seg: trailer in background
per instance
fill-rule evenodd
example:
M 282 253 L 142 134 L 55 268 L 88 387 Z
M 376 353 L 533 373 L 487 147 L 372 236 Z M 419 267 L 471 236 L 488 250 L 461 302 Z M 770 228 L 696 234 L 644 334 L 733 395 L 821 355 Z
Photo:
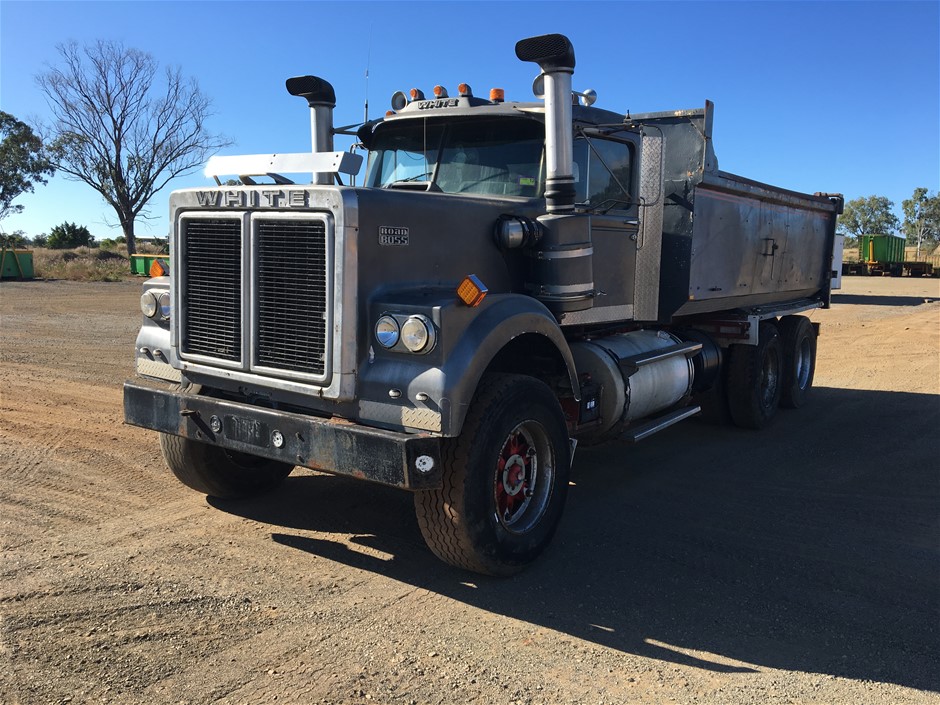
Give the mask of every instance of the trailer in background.
M 859 256 L 857 262 L 843 262 L 842 273 L 848 275 L 877 276 L 933 276 L 937 269 L 932 262 L 925 259 L 907 260 L 904 237 L 890 235 L 864 235 L 859 238 L 858 250 Z

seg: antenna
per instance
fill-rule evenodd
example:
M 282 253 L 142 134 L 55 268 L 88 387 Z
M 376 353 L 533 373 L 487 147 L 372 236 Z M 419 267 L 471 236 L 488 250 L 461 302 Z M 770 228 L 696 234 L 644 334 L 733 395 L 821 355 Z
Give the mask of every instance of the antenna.
M 364 123 L 368 123 L 369 119 L 368 92 L 369 94 L 369 70 L 371 61 L 372 30 L 373 26 L 370 22 L 370 28 L 367 55 L 367 63 L 365 73 L 365 92 L 364 115 Z

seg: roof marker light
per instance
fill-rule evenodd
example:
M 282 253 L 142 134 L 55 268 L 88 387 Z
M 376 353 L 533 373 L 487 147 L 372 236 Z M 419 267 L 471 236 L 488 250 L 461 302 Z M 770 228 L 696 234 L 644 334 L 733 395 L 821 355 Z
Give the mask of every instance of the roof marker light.
M 410 97 L 412 101 L 425 100 L 425 95 L 420 89 L 416 88 L 412 88 L 409 92 Z
M 469 84 L 463 83 L 458 84 L 458 93 L 460 97 L 472 97 L 472 90 Z
M 505 98 L 505 93 L 504 89 L 500 88 L 491 88 L 489 96 L 490 101 L 498 103 L 504 102 Z
M 440 85 L 435 85 L 433 89 L 433 93 L 435 97 L 441 99 L 448 98 L 448 94 L 446 88 Z

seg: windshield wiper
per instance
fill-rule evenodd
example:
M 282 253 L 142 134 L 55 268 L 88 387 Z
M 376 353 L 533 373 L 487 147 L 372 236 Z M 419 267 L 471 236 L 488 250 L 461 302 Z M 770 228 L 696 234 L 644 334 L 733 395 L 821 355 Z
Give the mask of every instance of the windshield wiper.
M 431 177 L 434 172 L 427 172 L 403 179 L 399 179 L 391 183 L 390 186 L 398 183 L 402 183 L 422 181 L 426 180 L 426 177 Z

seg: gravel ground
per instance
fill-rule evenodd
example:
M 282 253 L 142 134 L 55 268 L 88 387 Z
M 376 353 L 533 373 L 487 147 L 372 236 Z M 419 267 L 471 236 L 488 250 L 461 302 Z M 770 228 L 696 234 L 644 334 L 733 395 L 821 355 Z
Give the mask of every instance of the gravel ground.
M 616 443 L 577 451 L 566 513 L 554 544 L 535 566 L 511 580 L 488 579 L 438 563 L 422 543 L 407 493 L 298 469 L 278 491 L 245 503 L 208 500 L 178 484 L 163 466 L 155 434 L 122 424 L 121 382 L 132 375 L 132 349 L 138 321 L 138 283 L 4 282 L 0 286 L 0 703 L 484 703 L 544 705 L 618 703 L 816 703 L 887 704 L 940 703 L 940 461 L 940 281 L 933 279 L 848 278 L 832 309 L 812 314 L 822 325 L 814 400 L 805 410 L 783 412 L 771 428 L 759 433 L 689 421 L 634 446 Z

